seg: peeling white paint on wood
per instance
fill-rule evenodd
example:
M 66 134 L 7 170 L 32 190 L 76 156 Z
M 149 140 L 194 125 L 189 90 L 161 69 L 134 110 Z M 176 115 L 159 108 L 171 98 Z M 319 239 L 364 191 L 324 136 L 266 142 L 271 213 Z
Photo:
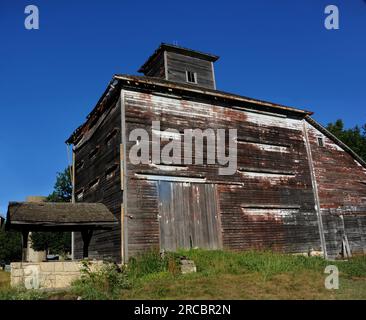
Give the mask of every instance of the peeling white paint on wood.
M 262 151 L 275 152 L 286 153 L 290 153 L 289 148 L 284 146 L 280 146 L 267 144 L 250 142 L 240 141 L 239 141 L 236 143 L 243 145 L 249 145 L 254 146 L 260 150 Z M 245 149 L 245 146 L 244 147 Z
M 167 130 L 163 131 L 154 129 L 152 129 L 152 134 L 153 134 L 161 138 L 161 139 L 165 139 L 170 140 L 168 139 L 178 140 L 182 140 L 182 135 L 178 132 Z
M 255 172 L 243 171 L 239 171 L 241 174 L 249 178 L 258 178 L 273 179 L 278 178 L 283 179 L 287 179 L 295 177 L 295 174 L 288 174 L 270 173 Z
M 151 163 L 149 166 L 154 167 L 160 170 L 169 171 L 181 171 L 188 170 L 188 167 L 184 166 L 165 165 Z
M 141 174 L 135 174 L 136 179 L 137 178 L 149 180 L 162 181 L 182 182 L 193 183 L 202 183 L 206 182 L 206 178 L 197 178 L 178 176 L 169 176 L 159 175 Z
M 294 119 L 288 118 L 279 118 L 268 115 L 258 114 L 257 113 L 245 112 L 248 121 L 254 123 L 255 123 L 263 127 L 264 126 L 270 126 L 279 127 L 296 130 L 302 130 L 302 121 Z
M 295 214 L 297 214 L 299 210 L 297 209 L 276 208 L 242 208 L 242 212 L 247 215 L 262 216 L 272 216 L 275 218 L 291 217 Z

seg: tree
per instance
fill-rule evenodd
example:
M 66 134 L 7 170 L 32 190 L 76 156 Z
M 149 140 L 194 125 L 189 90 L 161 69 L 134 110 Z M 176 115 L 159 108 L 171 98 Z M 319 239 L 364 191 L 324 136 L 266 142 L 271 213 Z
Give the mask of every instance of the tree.
M 47 201 L 50 202 L 70 202 L 72 197 L 72 185 L 70 173 L 70 167 L 67 167 L 63 172 L 59 172 L 57 173 L 56 182 L 54 186 L 54 191 L 47 197 Z
M 32 244 L 32 248 L 37 251 L 41 251 L 45 250 L 47 253 L 54 254 L 64 254 L 71 251 L 71 232 L 32 232 L 31 236 Z M 56 182 L 54 186 L 54 191 L 48 196 L 46 201 L 51 202 L 70 202 L 72 197 L 72 185 L 70 173 L 70 166 L 62 172 L 57 172 Z
M 9 263 L 13 261 L 20 261 L 22 256 L 21 243 L 21 237 L 19 232 L 9 231 L 5 231 L 5 227 L 4 226 L 0 228 L 0 262 L 4 262 L 8 264 Z
M 344 128 L 343 120 L 339 119 L 333 123 L 329 123 L 326 128 L 332 133 L 339 139 L 348 146 L 362 158 L 366 161 L 366 123 L 361 129 L 358 125 L 353 128 L 347 129 Z
M 41 251 L 45 250 L 49 254 L 59 254 L 63 255 L 71 250 L 71 236 L 70 232 L 32 232 L 31 236 L 32 242 L 32 248 L 36 251 Z

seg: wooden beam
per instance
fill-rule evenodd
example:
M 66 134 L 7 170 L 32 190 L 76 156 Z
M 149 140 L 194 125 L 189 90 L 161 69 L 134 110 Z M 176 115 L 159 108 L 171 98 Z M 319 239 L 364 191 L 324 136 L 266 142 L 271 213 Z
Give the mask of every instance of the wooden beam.
M 28 238 L 29 232 L 28 230 L 24 230 L 23 229 L 21 238 L 22 244 L 22 262 L 26 262 L 27 260 L 27 256 Z
M 91 239 L 93 234 L 93 230 L 86 230 L 81 232 L 82 236 L 83 244 L 83 257 L 84 259 L 88 258 L 88 250 L 90 242 Z
M 124 190 L 125 172 L 124 171 L 125 166 L 124 165 L 125 161 L 124 152 L 124 143 L 120 144 L 120 172 L 121 186 L 121 190 Z
M 308 158 L 308 162 L 310 173 L 314 198 L 316 213 L 317 213 L 320 241 L 325 260 L 328 259 L 327 249 L 323 225 L 321 209 L 320 204 L 320 200 L 317 183 L 316 178 L 313 158 L 310 144 L 308 134 L 308 130 L 305 119 L 301 121 L 303 121 L 303 132 L 305 139 L 305 145 Z

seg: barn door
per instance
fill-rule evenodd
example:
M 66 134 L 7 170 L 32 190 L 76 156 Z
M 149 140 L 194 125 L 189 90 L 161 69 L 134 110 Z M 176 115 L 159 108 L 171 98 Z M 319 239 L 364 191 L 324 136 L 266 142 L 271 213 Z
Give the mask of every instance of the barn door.
M 221 233 L 219 225 L 219 218 L 216 205 L 216 187 L 212 184 L 189 183 L 158 181 L 159 191 L 160 247 L 168 251 L 175 251 L 180 248 L 188 249 L 197 247 L 208 249 L 216 249 L 221 248 Z

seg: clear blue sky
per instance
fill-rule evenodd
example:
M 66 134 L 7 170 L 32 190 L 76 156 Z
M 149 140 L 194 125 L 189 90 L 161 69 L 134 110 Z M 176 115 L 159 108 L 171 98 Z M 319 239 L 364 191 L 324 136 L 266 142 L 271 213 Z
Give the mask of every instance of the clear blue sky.
M 64 142 L 74 129 L 82 123 L 101 95 L 114 73 L 136 74 L 139 67 L 160 43 L 177 41 L 179 45 L 216 54 L 222 57 L 216 64 L 216 75 L 218 89 L 315 111 L 315 118 L 324 124 L 342 117 L 347 127 L 366 123 L 366 58 L 366 0 L 328 1 L 317 0 L 197 1 L 131 1 L 127 0 L 81 1 L 52 0 L 44 1 L 2 0 L 0 6 L 0 153 L 0 213 L 6 214 L 8 200 L 22 200 L 28 195 L 48 195 L 52 190 L 56 173 L 67 166 L 67 156 Z M 340 30 L 327 31 L 324 27 L 324 7 L 329 4 L 337 4 L 340 11 Z M 38 5 L 40 12 L 40 30 L 26 30 L 24 26 L 24 7 L 29 4 Z

